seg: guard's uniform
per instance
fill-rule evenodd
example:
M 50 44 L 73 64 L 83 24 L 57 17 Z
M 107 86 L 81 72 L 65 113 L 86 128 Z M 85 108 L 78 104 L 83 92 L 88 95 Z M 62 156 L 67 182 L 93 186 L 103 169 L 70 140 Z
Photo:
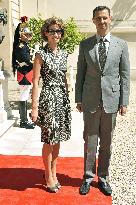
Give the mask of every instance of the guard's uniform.
M 20 43 L 16 48 L 15 53 L 17 65 L 17 79 L 18 83 L 20 86 L 20 101 L 24 101 L 28 100 L 30 93 L 31 86 L 32 82 L 33 72 L 32 70 L 33 66 L 32 62 L 30 60 L 30 51 L 27 43 L 25 42 L 20 42 Z
M 19 107 L 20 119 L 20 127 L 29 129 L 33 129 L 34 127 L 34 125 L 28 122 L 27 115 L 27 101 L 30 96 L 30 93 L 33 75 L 33 70 L 32 72 L 33 65 L 31 61 L 30 51 L 29 48 L 28 43 L 27 43 L 29 39 L 28 35 L 30 35 L 31 37 L 32 34 L 27 26 L 27 22 L 21 22 L 23 23 L 19 23 L 17 28 L 16 29 L 14 39 L 12 58 L 12 60 L 13 72 L 15 76 L 16 71 L 17 73 L 17 79 L 20 89 L 20 103 Z M 25 41 L 23 38 L 26 37 Z M 23 33 L 23 37 L 22 36 Z

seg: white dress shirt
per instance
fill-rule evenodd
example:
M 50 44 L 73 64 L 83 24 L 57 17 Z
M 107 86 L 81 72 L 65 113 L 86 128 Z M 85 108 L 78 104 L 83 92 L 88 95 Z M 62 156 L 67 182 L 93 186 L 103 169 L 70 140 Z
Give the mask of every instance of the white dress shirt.
M 98 53 L 98 48 L 100 43 L 99 43 L 101 38 L 103 38 L 104 42 L 105 40 L 106 52 L 106 56 L 108 53 L 110 42 L 110 32 L 105 36 L 103 37 L 97 34 L 96 33 L 97 43 L 96 47 L 97 51 L 97 55 Z

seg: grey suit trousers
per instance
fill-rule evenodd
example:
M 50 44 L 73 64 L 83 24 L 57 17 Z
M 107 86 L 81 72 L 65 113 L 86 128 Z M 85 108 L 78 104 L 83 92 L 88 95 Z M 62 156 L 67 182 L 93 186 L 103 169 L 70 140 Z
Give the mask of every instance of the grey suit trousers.
M 106 113 L 103 108 L 102 103 L 94 113 L 89 112 L 85 112 L 83 113 L 84 119 L 84 130 L 83 137 L 85 142 L 84 145 L 84 178 L 87 182 L 91 182 L 94 177 L 96 174 L 96 154 L 98 142 L 98 138 L 100 139 L 99 142 L 99 150 L 98 163 L 97 174 L 100 179 L 104 178 L 109 175 L 108 171 L 110 158 L 111 152 L 111 142 L 113 134 L 113 131 L 115 127 L 116 123 L 116 119 L 117 113 Z

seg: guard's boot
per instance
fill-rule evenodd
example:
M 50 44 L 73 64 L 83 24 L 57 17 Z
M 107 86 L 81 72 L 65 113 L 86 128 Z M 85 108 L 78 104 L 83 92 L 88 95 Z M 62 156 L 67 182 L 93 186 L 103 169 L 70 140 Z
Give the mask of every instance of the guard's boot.
M 35 125 L 32 123 L 28 122 L 27 115 L 27 101 L 20 101 L 20 106 L 19 110 L 20 116 L 20 128 L 33 129 L 35 128 Z

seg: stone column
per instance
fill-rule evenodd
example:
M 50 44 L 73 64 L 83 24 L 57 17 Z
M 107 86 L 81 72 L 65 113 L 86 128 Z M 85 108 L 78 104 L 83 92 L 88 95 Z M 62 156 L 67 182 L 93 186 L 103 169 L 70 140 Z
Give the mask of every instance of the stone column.
M 3 93 L 3 89 L 2 84 L 5 79 L 3 72 L 3 71 L 0 70 L 0 124 L 6 121 L 7 119 L 7 114 L 5 110 L 4 109 L 4 104 Z
M 1 98 L 1 102 L 4 101 L 4 105 L 3 107 L 4 109 L 7 113 L 7 117 L 8 119 L 12 117 L 11 109 L 9 104 L 8 97 L 8 79 L 10 76 L 9 72 L 11 65 L 11 56 L 12 52 L 10 47 L 11 31 L 11 7 L 9 3 L 10 2 L 6 0 L 0 2 L 0 66 L 1 78 L 0 95 L 2 99 Z

